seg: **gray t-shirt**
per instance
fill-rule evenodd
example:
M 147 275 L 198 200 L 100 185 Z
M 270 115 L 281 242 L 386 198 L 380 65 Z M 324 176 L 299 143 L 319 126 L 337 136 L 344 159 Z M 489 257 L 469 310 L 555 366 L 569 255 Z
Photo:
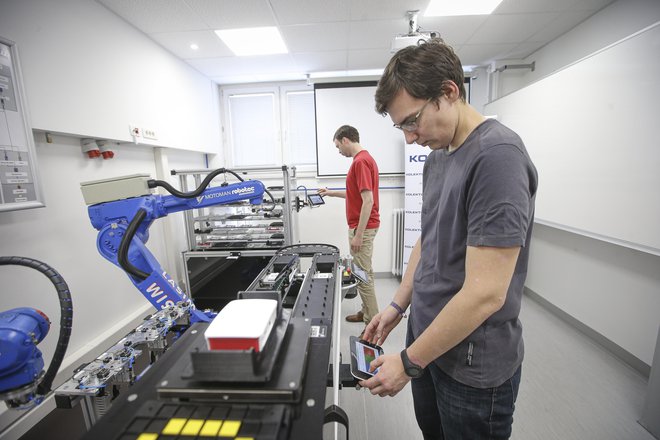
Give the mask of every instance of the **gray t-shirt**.
M 411 323 L 414 337 L 418 337 L 429 325 L 447 303 L 462 287 L 465 277 L 465 261 L 467 246 L 522 247 L 504 305 L 463 341 L 434 361 L 447 374 L 461 383 L 478 388 L 497 387 L 512 376 L 522 362 L 523 354 L 522 327 L 518 318 L 527 267 L 537 185 L 537 172 L 519 136 L 495 120 L 488 119 L 474 129 L 460 148 L 450 153 L 445 149 L 430 152 L 424 167 L 421 248 L 421 257 L 415 273 L 411 312 Z

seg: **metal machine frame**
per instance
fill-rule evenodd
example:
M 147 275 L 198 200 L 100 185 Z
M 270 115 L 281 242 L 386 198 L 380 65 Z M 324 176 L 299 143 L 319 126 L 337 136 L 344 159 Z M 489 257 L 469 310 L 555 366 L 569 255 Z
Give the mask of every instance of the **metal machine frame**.
M 296 172 L 296 168 L 285 166 L 279 167 L 257 168 L 232 168 L 232 171 L 245 174 L 248 177 L 259 177 L 263 178 L 275 176 L 281 173 L 282 189 L 284 200 L 281 204 L 282 208 L 283 232 L 284 234 L 283 245 L 286 246 L 296 243 L 292 204 L 293 202 L 292 181 L 295 185 Z M 202 181 L 203 177 L 211 171 L 207 169 L 192 169 L 188 170 L 172 170 L 172 174 L 179 176 L 180 187 L 182 191 L 186 192 L 190 190 L 190 184 L 189 177 L 193 177 L 193 183 L 194 187 L 198 187 Z M 195 237 L 195 230 L 196 214 L 193 210 L 184 212 L 184 218 L 188 248 L 191 253 L 197 251 L 197 245 Z M 216 252 L 212 250 L 207 251 L 205 250 L 201 252 Z M 263 248 L 263 250 L 274 249 L 272 248 Z
M 196 424 L 198 433 L 207 422 L 217 423 L 216 416 L 237 429 L 232 436 L 251 436 L 257 439 L 299 439 L 322 438 L 324 423 L 341 421 L 348 429 L 348 418 L 339 406 L 340 368 L 335 368 L 329 377 L 329 364 L 340 365 L 340 326 L 339 313 L 342 296 L 342 267 L 338 249 L 329 245 L 294 245 L 280 249 L 246 291 L 238 293 L 240 297 L 289 294 L 297 295 L 293 308 L 281 311 L 288 320 L 282 334 L 281 346 L 271 374 L 267 379 L 255 382 L 199 381 L 190 370 L 192 354 L 204 350 L 203 332 L 209 323 L 194 323 L 143 375 L 129 390 L 118 397 L 109 411 L 93 427 L 85 438 L 100 440 L 137 437 L 142 433 L 160 434 L 171 428 L 171 422 Z M 297 258 L 311 258 L 310 267 L 303 274 Z M 333 405 L 325 407 L 327 386 L 333 386 Z M 287 287 L 292 290 L 295 284 L 297 291 L 288 293 Z

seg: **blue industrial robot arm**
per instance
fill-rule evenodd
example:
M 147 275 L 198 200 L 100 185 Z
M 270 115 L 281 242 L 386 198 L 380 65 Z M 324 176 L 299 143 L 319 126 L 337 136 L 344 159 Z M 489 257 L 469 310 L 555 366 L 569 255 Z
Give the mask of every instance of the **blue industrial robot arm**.
M 250 180 L 228 185 L 203 189 L 204 183 L 196 191 L 189 193 L 180 193 L 167 185 L 159 184 L 178 195 L 147 195 L 96 204 L 89 207 L 88 212 L 92 225 L 98 230 L 97 247 L 103 257 L 126 271 L 134 285 L 156 309 L 163 309 L 182 301 L 188 301 L 188 297 L 172 278 L 161 266 L 145 245 L 149 237 L 149 228 L 155 219 L 180 211 L 195 209 L 247 200 L 253 205 L 262 204 L 265 187 L 261 182 Z M 191 313 L 194 320 L 210 321 L 209 317 L 191 306 Z M 153 181 L 149 181 L 150 187 L 156 186 Z
M 57 271 L 43 262 L 29 258 L 14 256 L 0 256 L 0 266 L 15 265 L 32 268 L 46 276 L 53 284 L 58 294 L 60 305 L 60 330 L 56 348 L 47 371 L 43 372 L 44 362 L 41 351 L 36 346 L 47 336 L 50 326 L 48 317 L 36 309 L 25 307 L 0 312 L 0 400 L 5 402 L 9 408 L 27 409 L 41 402 L 48 392 L 63 360 L 71 333 L 73 313 L 71 295 L 66 283 Z
M 43 372 L 44 363 L 42 355 L 37 346 L 46 336 L 51 326 L 47 316 L 36 309 L 21 307 L 2 312 L 0 314 L 0 394 L 5 401 L 16 396 L 7 396 L 3 394 L 9 390 L 19 390 L 23 391 L 23 387 L 32 386 L 36 389 L 36 382 L 40 379 Z

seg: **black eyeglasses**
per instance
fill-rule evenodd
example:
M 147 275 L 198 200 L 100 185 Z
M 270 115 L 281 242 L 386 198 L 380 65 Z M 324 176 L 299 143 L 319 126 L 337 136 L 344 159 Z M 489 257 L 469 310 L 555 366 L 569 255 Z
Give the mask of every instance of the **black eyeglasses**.
M 418 127 L 418 122 L 417 122 L 423 111 L 427 106 L 434 98 L 429 98 L 419 111 L 418 111 L 416 115 L 408 120 L 407 120 L 400 124 L 393 124 L 394 127 L 401 130 L 410 132 L 415 131 Z

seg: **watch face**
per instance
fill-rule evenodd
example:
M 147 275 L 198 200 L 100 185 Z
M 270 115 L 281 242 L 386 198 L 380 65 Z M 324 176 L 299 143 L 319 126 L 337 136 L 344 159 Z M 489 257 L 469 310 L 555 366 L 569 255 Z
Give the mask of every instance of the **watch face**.
M 407 368 L 406 367 L 405 371 L 407 375 L 413 378 L 417 378 L 421 377 L 423 373 L 422 369 L 418 367 L 411 366 Z
M 412 378 L 417 378 L 421 377 L 423 373 L 423 369 L 419 366 L 410 361 L 408 357 L 405 348 L 401 353 L 401 357 L 406 375 Z

